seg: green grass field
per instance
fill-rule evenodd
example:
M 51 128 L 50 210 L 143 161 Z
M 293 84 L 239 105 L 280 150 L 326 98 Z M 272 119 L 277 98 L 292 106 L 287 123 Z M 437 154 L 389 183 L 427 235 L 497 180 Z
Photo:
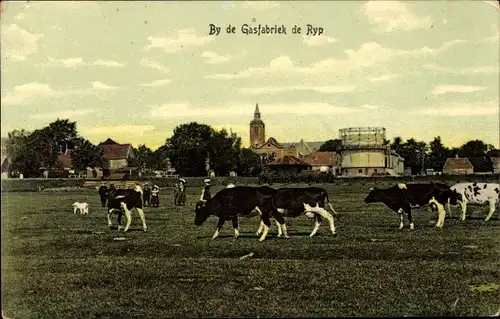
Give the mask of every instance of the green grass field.
M 231 223 L 226 223 L 219 238 L 211 240 L 218 219 L 212 216 L 200 228 L 194 225 L 194 203 L 200 194 L 188 195 L 188 206 L 173 207 L 171 190 L 163 189 L 160 209 L 145 208 L 149 231 L 144 233 L 138 216 L 134 211 L 131 231 L 127 233 L 107 229 L 106 209 L 100 207 L 97 191 L 74 193 L 2 193 L 2 308 L 8 318 L 101 318 L 132 317 L 137 318 L 259 316 L 399 316 L 490 315 L 500 310 L 500 225 L 498 212 L 487 224 L 483 220 L 487 213 L 487 207 L 469 207 L 468 220 L 458 222 L 459 208 L 454 209 L 454 219 L 447 218 L 443 229 L 433 228 L 438 216 L 426 209 L 414 210 L 415 230 L 410 232 L 405 218 L 405 229 L 399 231 L 399 217 L 381 204 L 365 205 L 363 200 L 369 190 L 367 185 L 336 186 L 322 185 L 328 190 L 334 207 L 341 217 L 336 222 L 338 237 L 332 237 L 325 221 L 315 238 L 308 238 L 314 223 L 305 217 L 288 220 L 290 239 L 277 238 L 274 222 L 265 242 L 259 242 L 255 232 L 259 225 L 259 218 L 240 218 L 241 238 L 234 240 Z M 87 201 L 90 205 L 90 216 L 73 215 L 71 204 L 75 201 Z M 131 239 L 126 241 L 113 241 L 121 235 Z M 246 259 L 238 258 L 251 252 L 255 255 Z

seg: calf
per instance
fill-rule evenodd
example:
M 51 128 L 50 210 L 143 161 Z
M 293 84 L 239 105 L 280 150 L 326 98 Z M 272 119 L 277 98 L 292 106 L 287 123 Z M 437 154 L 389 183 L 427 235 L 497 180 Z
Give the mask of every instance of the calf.
M 106 206 L 106 203 L 109 196 L 109 190 L 107 186 L 103 185 L 99 187 L 98 191 L 99 197 L 100 195 L 101 206 L 104 207 Z
M 76 212 L 79 211 L 80 213 L 81 214 L 89 214 L 89 207 L 88 203 L 86 203 L 74 202 L 72 205 L 74 209 L 74 214 L 78 213 Z
M 264 231 L 259 241 L 265 240 L 270 226 L 270 216 L 268 210 L 262 210 L 265 204 L 266 200 L 270 198 L 261 192 L 259 188 L 253 187 L 238 186 L 233 188 L 227 188 L 220 191 L 213 197 L 205 201 L 203 200 L 197 203 L 195 210 L 195 225 L 199 226 L 211 215 L 215 215 L 219 217 L 217 228 L 212 238 L 213 239 L 217 238 L 222 227 L 226 220 L 231 220 L 234 230 L 235 238 L 239 237 L 238 222 L 238 216 L 249 216 L 254 209 L 258 211 L 264 223 Z
M 287 233 L 287 228 L 283 217 L 290 217 L 294 218 L 304 214 L 310 218 L 315 218 L 315 225 L 313 230 L 309 236 L 314 236 L 317 232 L 321 223 L 322 217 L 329 221 L 331 231 L 336 237 L 336 231 L 333 217 L 325 208 L 325 199 L 328 204 L 335 217 L 336 215 L 335 211 L 329 201 L 328 194 L 325 189 L 316 187 L 300 188 L 282 188 L 277 190 L 264 186 L 261 190 L 262 193 L 272 196 L 266 208 L 270 210 L 270 215 L 276 219 L 278 230 L 278 238 L 283 234 L 285 238 L 289 237 Z M 257 230 L 257 235 L 259 234 L 263 225 L 261 221 L 261 227 Z
M 451 190 L 455 192 L 459 197 L 457 203 L 460 203 L 462 212 L 460 218 L 463 221 L 466 217 L 466 208 L 468 203 L 481 205 L 487 202 L 489 203 L 489 212 L 484 221 L 488 221 L 495 211 L 495 207 L 500 205 L 500 184 L 496 183 L 459 183 L 452 186 Z M 448 211 L 451 217 L 451 212 L 450 201 L 447 203 Z
M 125 232 L 129 229 L 131 222 L 132 216 L 131 211 L 134 207 L 136 209 L 142 221 L 144 231 L 146 232 L 147 228 L 146 224 L 145 217 L 143 210 L 142 195 L 142 190 L 140 186 L 136 186 L 133 190 L 129 189 L 117 189 L 110 194 L 108 201 L 108 226 L 112 228 L 111 215 L 114 211 L 118 211 L 118 229 L 121 230 L 122 229 L 121 220 L 122 215 L 122 211 L 124 211 L 127 219 L 127 223 L 124 230 Z
M 421 183 L 423 184 L 399 184 L 390 188 L 384 189 L 373 188 L 363 202 L 368 203 L 381 202 L 391 209 L 398 213 L 400 217 L 400 229 L 404 227 L 403 220 L 403 215 L 406 211 L 410 225 L 410 229 L 414 230 L 414 225 L 411 213 L 411 207 L 422 207 L 427 205 L 436 206 L 438 213 L 438 221 L 435 227 L 443 228 L 445 215 L 444 205 L 449 199 L 452 203 L 456 203 L 457 198 L 446 184 Z

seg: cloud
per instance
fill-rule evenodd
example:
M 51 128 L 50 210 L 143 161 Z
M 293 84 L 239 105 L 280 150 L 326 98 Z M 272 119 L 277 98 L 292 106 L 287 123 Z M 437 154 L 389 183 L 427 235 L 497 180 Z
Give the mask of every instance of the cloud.
M 428 28 L 432 25 L 432 21 L 430 17 L 418 18 L 409 11 L 406 4 L 398 1 L 389 1 L 373 0 L 365 3 L 361 8 L 371 24 L 376 26 L 375 32 L 391 32 L 397 30 L 411 30 L 421 28 Z
M 392 80 L 399 77 L 399 75 L 393 74 L 385 74 L 387 75 L 383 75 L 376 77 L 371 77 L 367 79 L 371 82 L 384 82 Z
M 82 135 L 97 136 L 101 136 L 105 138 L 109 136 L 117 136 L 123 138 L 130 135 L 135 136 L 141 136 L 145 134 L 154 130 L 156 128 L 152 125 L 114 125 L 110 126 L 88 127 L 81 127 Z
M 117 61 L 107 60 L 98 60 L 91 62 L 85 62 L 82 57 L 71 58 L 63 59 L 56 59 L 52 57 L 48 57 L 48 63 L 42 64 L 37 65 L 44 66 L 61 67 L 72 68 L 88 66 L 92 66 L 92 65 L 96 66 L 111 67 L 123 67 L 126 65 Z
M 201 53 L 200 57 L 205 58 L 206 58 L 206 61 L 205 62 L 209 64 L 221 64 L 229 61 L 232 58 L 229 56 L 222 56 L 214 52 L 210 51 L 205 51 Z
M 96 111 L 95 109 L 85 109 L 81 110 L 62 110 L 54 112 L 48 113 L 44 113 L 36 114 L 31 116 L 32 119 L 52 119 L 60 118 L 62 119 L 78 117 L 84 115 L 85 115 L 97 112 Z
M 44 35 L 31 33 L 19 27 L 15 24 L 12 24 L 6 27 L 2 27 L 1 33 L 2 43 L 2 57 L 9 60 L 16 61 L 24 61 L 31 55 L 38 52 L 38 43 L 39 39 Z
M 161 80 L 157 80 L 150 83 L 143 83 L 139 84 L 139 86 L 144 87 L 162 87 L 167 85 L 171 83 L 172 81 L 167 79 L 163 79 Z
M 41 98 L 49 98 L 56 97 L 62 95 L 62 92 L 57 91 L 51 88 L 50 85 L 33 82 L 29 83 L 15 86 L 11 91 L 6 93 L 5 96 L 2 96 L 1 103 L 4 105 L 17 105 L 28 104 L 32 102 Z
M 390 61 L 396 58 L 402 58 L 406 59 L 420 57 L 429 57 L 436 56 L 456 45 L 467 42 L 463 40 L 454 40 L 443 43 L 439 48 L 432 48 L 426 47 L 410 50 L 401 50 L 386 48 L 375 42 L 365 43 L 360 46 L 358 50 L 349 49 L 345 51 L 347 59 L 339 59 L 331 58 L 319 61 L 307 67 L 296 67 L 290 57 L 282 55 L 272 60 L 267 66 L 259 67 L 249 67 L 242 71 L 224 74 L 213 74 L 205 76 L 205 78 L 216 79 L 229 79 L 244 78 L 252 76 L 262 76 L 268 74 L 282 74 L 289 73 L 304 74 L 335 73 L 350 72 L 354 70 L 358 70 Z
M 239 88 L 238 91 L 243 94 L 248 95 L 266 94 L 275 93 L 280 93 L 292 91 L 314 91 L 320 93 L 336 93 L 351 92 L 357 87 L 353 86 L 290 86 L 274 87 L 266 87 L 244 88 Z
M 242 3 L 242 8 L 248 9 L 259 10 L 265 10 L 269 9 L 278 8 L 280 7 L 280 3 L 276 1 L 245 1 L 243 2 Z
M 365 104 L 359 107 L 370 110 L 375 110 L 381 108 L 377 105 Z
M 423 64 L 422 68 L 435 71 L 446 73 L 458 74 L 462 75 L 479 74 L 490 74 L 499 73 L 500 69 L 500 66 L 482 66 L 462 68 L 457 68 L 441 67 L 434 64 Z
M 149 51 L 154 48 L 163 49 L 167 53 L 175 53 L 183 50 L 189 47 L 194 47 L 201 46 L 213 41 L 214 37 L 212 36 L 200 36 L 196 35 L 196 30 L 191 28 L 189 29 L 185 29 L 177 30 L 177 35 L 172 37 L 158 37 L 150 36 L 146 38 L 150 43 L 145 47 L 144 51 Z
M 143 58 L 142 60 L 141 58 L 140 64 L 145 67 L 148 67 L 153 69 L 158 70 L 164 73 L 168 73 L 170 72 L 165 66 L 158 62 L 147 58 Z
M 437 94 L 437 95 L 449 93 L 470 93 L 484 90 L 486 87 L 475 86 L 453 85 L 438 85 L 432 92 L 432 94 Z
M 321 36 L 305 36 L 304 34 L 303 39 L 303 43 L 309 46 L 324 46 L 324 45 L 338 41 L 337 39 L 327 36 L 319 35 Z
M 102 90 L 114 90 L 119 88 L 117 87 L 108 85 L 103 83 L 99 81 L 95 81 L 93 82 L 92 83 L 92 87 L 93 89 Z
M 442 107 L 427 108 L 419 111 L 417 113 L 430 116 L 456 117 L 471 116 L 488 116 L 497 114 L 499 111 L 498 105 L 498 101 L 494 101 L 490 102 L 474 104 L 459 104 Z
M 219 120 L 223 118 L 233 118 L 236 116 L 247 116 L 253 112 L 247 103 L 239 102 L 230 102 L 224 105 L 214 106 L 194 106 L 187 102 L 167 103 L 167 104 L 151 106 L 149 115 L 158 118 L 211 118 Z M 297 103 L 286 103 L 266 104 L 266 115 L 277 114 L 281 115 L 286 114 L 293 114 L 298 116 L 307 115 L 325 115 L 346 114 L 363 112 L 360 108 L 341 106 L 336 106 L 328 103 L 302 102 Z
M 97 60 L 92 63 L 95 65 L 109 67 L 124 67 L 125 65 L 125 64 L 117 62 L 118 61 L 104 60 Z

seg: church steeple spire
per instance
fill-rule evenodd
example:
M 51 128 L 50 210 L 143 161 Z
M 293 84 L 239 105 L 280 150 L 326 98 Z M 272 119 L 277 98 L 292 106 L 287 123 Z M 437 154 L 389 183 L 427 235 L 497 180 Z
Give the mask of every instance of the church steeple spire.
M 254 113 L 254 119 L 260 119 L 261 117 L 258 105 L 258 103 L 256 103 L 256 107 Z

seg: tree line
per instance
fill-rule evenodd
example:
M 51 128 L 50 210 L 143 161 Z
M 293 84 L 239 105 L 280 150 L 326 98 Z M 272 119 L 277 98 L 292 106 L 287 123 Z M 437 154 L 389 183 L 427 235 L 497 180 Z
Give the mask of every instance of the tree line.
M 170 138 L 166 139 L 164 144 L 154 151 L 143 144 L 134 149 L 135 157 L 130 159 L 129 166 L 138 167 L 143 170 L 165 170 L 171 165 L 181 176 L 204 176 L 210 168 L 218 176 L 227 176 L 232 170 L 241 176 L 256 176 L 262 172 L 267 163 L 275 159 L 272 155 L 258 154 L 249 148 L 242 147 L 240 138 L 237 134 L 224 129 L 216 130 L 209 125 L 192 122 L 177 126 Z M 44 128 L 29 132 L 23 129 L 10 132 L 6 144 L 6 150 L 11 162 L 10 170 L 22 172 L 26 176 L 38 177 L 43 169 L 51 170 L 59 168 L 58 155 L 71 149 L 73 169 L 84 170 L 88 167 L 103 167 L 105 163 L 101 149 L 78 134 L 76 124 L 66 119 L 58 119 Z M 458 148 L 448 148 L 443 145 L 439 135 L 428 144 L 413 138 L 403 141 L 401 137 L 395 137 L 392 142 L 386 141 L 390 148 L 404 158 L 405 167 L 410 167 L 414 175 L 420 173 L 423 167 L 441 171 L 447 158 L 455 156 L 484 159 L 485 166 L 489 158 L 500 156 L 500 151 L 479 140 L 470 141 Z M 342 142 L 338 139 L 330 139 L 321 146 L 320 151 L 330 151 L 340 153 Z

